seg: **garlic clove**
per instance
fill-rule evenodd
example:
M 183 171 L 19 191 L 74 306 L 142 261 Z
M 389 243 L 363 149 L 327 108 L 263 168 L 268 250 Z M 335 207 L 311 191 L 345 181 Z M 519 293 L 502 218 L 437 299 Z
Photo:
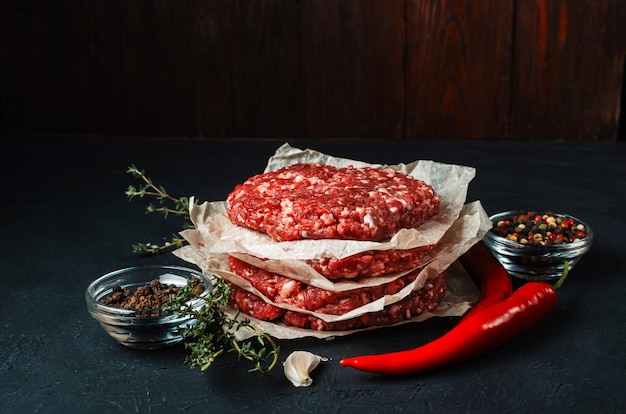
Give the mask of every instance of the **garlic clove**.
M 316 355 L 307 351 L 293 351 L 287 358 L 283 364 L 285 376 L 291 381 L 294 386 L 299 387 L 309 387 L 313 382 L 310 373 L 317 367 L 320 362 L 329 360 L 327 358 Z

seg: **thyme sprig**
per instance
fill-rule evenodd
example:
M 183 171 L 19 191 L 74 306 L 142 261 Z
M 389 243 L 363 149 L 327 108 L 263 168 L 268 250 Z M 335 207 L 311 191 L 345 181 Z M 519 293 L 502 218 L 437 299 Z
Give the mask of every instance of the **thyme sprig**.
M 127 172 L 136 178 L 140 179 L 142 183 L 138 188 L 130 184 L 125 193 L 129 201 L 136 197 L 141 198 L 148 196 L 153 197 L 158 201 L 158 206 L 151 203 L 146 207 L 146 214 L 161 213 L 166 219 L 170 214 L 187 220 L 182 225 L 182 229 L 193 228 L 192 224 L 188 221 L 190 201 L 189 197 L 181 197 L 177 198 L 172 196 L 166 191 L 164 187 L 155 185 L 151 179 L 146 174 L 144 170 L 141 170 L 134 165 L 127 167 Z M 133 253 L 144 254 L 159 254 L 169 249 L 182 247 L 187 242 L 183 239 L 174 233 L 169 240 L 163 243 L 139 243 L 132 245 Z
M 254 365 L 249 372 L 258 372 L 265 375 L 270 373 L 277 363 L 280 349 L 267 333 L 255 330 L 248 319 L 240 319 L 237 313 L 233 318 L 222 310 L 228 303 L 232 289 L 224 279 L 215 276 L 212 280 L 213 286 L 211 295 L 207 297 L 202 297 L 197 294 L 190 285 L 185 286 L 170 302 L 169 306 L 178 314 L 191 316 L 196 320 L 195 324 L 183 326 L 180 330 L 186 348 L 191 351 L 184 361 L 191 368 L 199 367 L 203 371 L 209 368 L 217 358 L 225 352 L 236 353 L 238 357 L 251 361 Z M 241 329 L 247 329 L 253 335 L 249 339 L 239 342 L 234 333 Z M 200 296 L 206 303 L 197 311 L 191 308 L 189 301 Z
M 181 247 L 186 244 L 185 240 L 173 234 L 170 239 L 162 244 L 142 243 L 132 244 L 133 253 L 144 254 L 159 254 L 166 250 L 173 248 L 177 248 Z
M 203 371 L 209 368 L 218 357 L 226 353 L 235 353 L 239 359 L 243 358 L 254 364 L 250 371 L 268 375 L 278 362 L 280 349 L 269 334 L 254 329 L 250 324 L 249 319 L 240 318 L 238 313 L 232 316 L 224 310 L 228 304 L 232 289 L 225 279 L 212 275 L 210 279 L 212 284 L 211 295 L 201 296 L 194 283 L 187 283 L 168 304 L 168 309 L 177 315 L 191 315 L 196 322 L 181 327 L 180 332 L 186 347 L 191 353 L 185 357 L 185 363 L 191 368 L 199 367 Z M 151 204 L 146 208 L 146 213 L 162 213 L 166 219 L 171 214 L 180 218 L 189 219 L 189 211 L 190 199 L 186 197 L 177 198 L 172 196 L 161 186 L 156 186 L 143 170 L 131 165 L 126 171 L 143 182 L 139 187 L 129 186 L 125 194 L 129 200 L 148 196 L 153 197 L 159 202 L 158 206 Z M 170 248 L 181 247 L 187 241 L 174 234 L 171 240 L 162 245 L 140 243 L 133 245 L 133 252 L 141 254 L 158 254 Z M 243 329 L 248 330 L 252 336 L 243 342 L 237 339 L 235 333 Z M 199 309 L 192 308 L 189 302 L 198 297 L 206 303 Z M 189 220 L 182 225 L 183 228 L 194 228 Z

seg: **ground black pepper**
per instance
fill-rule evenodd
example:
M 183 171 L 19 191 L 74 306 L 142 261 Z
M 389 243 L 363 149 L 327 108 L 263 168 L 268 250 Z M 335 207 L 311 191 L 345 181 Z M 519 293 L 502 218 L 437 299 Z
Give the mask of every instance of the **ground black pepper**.
M 101 298 L 99 302 L 105 305 L 125 309 L 135 310 L 158 309 L 167 306 L 169 300 L 177 295 L 181 288 L 175 285 L 162 284 L 159 280 L 155 279 L 148 283 L 133 290 L 119 286 L 114 286 L 111 293 Z M 195 277 L 190 280 L 193 291 L 199 294 L 204 290 L 204 283 L 199 278 Z
M 577 223 L 571 218 L 549 212 L 543 214 L 539 214 L 534 211 L 521 211 L 516 214 L 509 216 L 502 220 L 493 223 L 492 232 L 509 240 L 525 244 L 545 245 L 552 244 L 563 244 L 575 242 L 585 238 L 587 234 L 587 230 L 582 223 Z

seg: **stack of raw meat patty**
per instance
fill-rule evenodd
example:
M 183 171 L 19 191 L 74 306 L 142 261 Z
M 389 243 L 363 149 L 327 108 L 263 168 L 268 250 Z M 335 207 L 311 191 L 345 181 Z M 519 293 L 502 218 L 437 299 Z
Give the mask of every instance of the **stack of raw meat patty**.
M 265 233 L 276 241 L 317 240 L 333 239 L 367 241 L 382 241 L 388 239 L 401 229 L 418 227 L 439 213 L 440 197 L 429 184 L 408 175 L 388 169 L 347 167 L 341 168 L 321 164 L 301 163 L 254 176 L 236 187 L 226 199 L 227 215 L 232 223 Z M 443 273 L 429 280 L 419 289 L 377 311 L 362 314 L 354 318 L 326 321 L 314 314 L 342 315 L 383 297 L 395 294 L 415 280 L 434 245 L 405 250 L 372 250 L 343 258 L 319 257 L 308 259 L 307 263 L 321 275 L 333 281 L 349 279 L 357 281 L 397 273 L 398 277 L 381 284 L 341 291 L 325 290 L 288 277 L 262 269 L 233 256 L 229 257 L 230 270 L 250 283 L 265 299 L 233 284 L 232 305 L 242 312 L 261 320 L 278 322 L 297 327 L 319 330 L 347 330 L 372 326 L 389 325 L 436 309 L 447 289 Z

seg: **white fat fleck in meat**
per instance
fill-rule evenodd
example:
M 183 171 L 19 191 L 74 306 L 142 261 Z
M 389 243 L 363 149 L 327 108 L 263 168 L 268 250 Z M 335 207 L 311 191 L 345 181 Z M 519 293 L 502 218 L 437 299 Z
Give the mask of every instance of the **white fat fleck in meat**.
M 293 212 L 293 204 L 292 200 L 286 198 L 281 200 L 280 205 L 282 209 L 282 213 L 285 214 L 292 214 Z
M 320 178 L 315 176 L 311 176 L 310 178 L 309 176 L 309 183 L 312 185 L 317 185 L 324 182 L 324 180 Z
M 298 285 L 297 281 L 293 280 L 289 280 L 281 286 L 279 294 L 281 297 L 286 298 L 292 296 L 296 291 L 298 287 Z
M 261 194 L 263 194 L 267 192 L 270 186 L 270 184 L 269 182 L 265 182 L 260 184 L 257 186 L 257 191 Z
M 369 226 L 371 228 L 373 228 L 375 225 L 373 218 L 369 212 L 367 212 L 363 217 L 363 222 Z
M 320 220 L 326 225 L 329 225 L 335 222 L 334 217 L 332 214 L 328 213 L 325 213 L 320 216 Z

